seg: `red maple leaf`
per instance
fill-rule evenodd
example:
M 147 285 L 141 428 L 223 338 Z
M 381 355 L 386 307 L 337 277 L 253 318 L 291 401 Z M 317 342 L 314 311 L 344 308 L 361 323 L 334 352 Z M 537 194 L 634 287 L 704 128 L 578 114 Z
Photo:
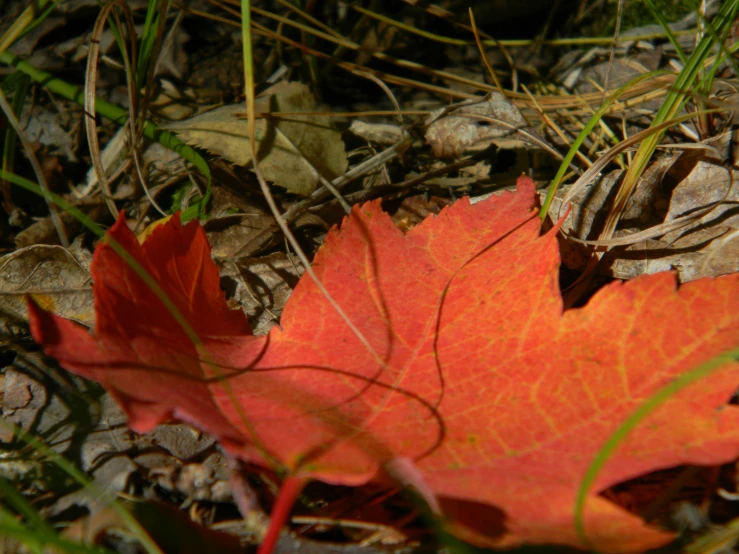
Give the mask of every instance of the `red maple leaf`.
M 300 281 L 282 315 L 281 324 L 264 337 L 252 337 L 241 314 L 228 311 L 203 231 L 195 222 L 182 227 L 175 217 L 140 246 L 121 219 L 109 232 L 156 278 L 203 341 L 197 348 L 145 283 L 105 243 L 96 250 L 93 271 L 97 324 L 94 332 L 31 307 L 32 334 L 66 369 L 101 382 L 126 408 L 133 429 L 142 432 L 173 416 L 214 433 L 233 454 L 262 464 L 276 460 L 296 473 L 334 483 L 361 484 L 375 477 L 382 465 L 396 458 L 412 458 L 426 483 L 439 498 L 457 534 L 484 545 L 508 546 L 529 542 L 581 545 L 573 526 L 574 497 L 584 472 L 609 435 L 645 399 L 677 376 L 739 344 L 739 275 L 693 282 L 678 289 L 673 274 L 659 274 L 605 287 L 583 308 L 563 311 L 558 284 L 559 255 L 554 230 L 540 237 L 533 181 L 521 177 L 518 191 L 471 206 L 465 198 L 403 235 L 375 202 L 356 207 L 341 227 L 330 232 L 314 263 L 315 273 L 357 328 L 353 332 L 308 276 Z M 672 398 L 631 434 L 601 473 L 586 506 L 585 527 L 592 545 L 602 552 L 637 552 L 665 543 L 672 538 L 595 494 L 611 485 L 657 469 L 686 464 L 719 464 L 735 459 L 739 451 L 739 408 L 726 404 L 737 387 L 739 364 L 731 364 Z M 504 533 L 490 537 L 497 508 L 505 513 Z

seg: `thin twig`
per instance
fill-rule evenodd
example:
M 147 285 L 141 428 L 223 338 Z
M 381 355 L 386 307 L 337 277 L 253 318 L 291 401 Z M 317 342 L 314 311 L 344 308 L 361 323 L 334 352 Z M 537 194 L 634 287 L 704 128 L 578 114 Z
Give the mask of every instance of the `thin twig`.
M 19 123 L 5 96 L 0 88 L 0 107 L 19 138 L 30 162 L 38 183 L 45 192 L 49 192 L 49 188 L 37 157 Z M 62 246 L 69 247 L 69 241 L 60 216 L 55 206 L 45 197 L 52 221 Z

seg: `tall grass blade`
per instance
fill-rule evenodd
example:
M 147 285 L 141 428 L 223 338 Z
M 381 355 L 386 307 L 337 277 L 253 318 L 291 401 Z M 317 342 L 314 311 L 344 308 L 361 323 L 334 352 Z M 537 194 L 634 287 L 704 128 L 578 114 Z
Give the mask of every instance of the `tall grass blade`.
M 739 0 L 731 0 L 722 4 L 720 9 L 714 21 L 714 26 L 718 33 L 704 35 L 688 59 L 684 67 L 677 76 L 673 85 L 656 115 L 652 123 L 653 128 L 673 118 L 687 103 L 691 96 L 690 91 L 695 84 L 699 74 L 716 43 L 716 36 L 725 36 L 734 21 L 739 4 Z M 665 132 L 664 130 L 650 136 L 641 143 L 630 165 L 614 200 L 612 208 L 606 220 L 599 239 L 607 239 L 611 238 L 628 199 L 640 178 Z
M 588 544 L 584 523 L 584 508 L 591 489 L 603 467 L 617 449 L 634 429 L 657 409 L 668 400 L 690 385 L 712 374 L 731 362 L 739 362 L 739 346 L 718 355 L 689 372 L 681 375 L 654 394 L 628 416 L 618 429 L 611 435 L 596 456 L 586 471 L 579 488 L 576 501 L 574 522 L 575 528 L 584 545 Z
M 207 187 L 206 194 L 194 204 L 194 209 L 183 213 L 183 223 L 197 211 L 197 215 L 204 215 L 206 203 L 210 196 L 211 173 L 208 165 L 204 158 L 194 149 L 181 141 L 172 133 L 160 129 L 153 123 L 146 121 L 142 132 L 144 137 L 148 138 L 177 153 L 195 166 L 207 178 Z M 35 82 L 41 84 L 56 94 L 84 107 L 84 94 L 81 89 L 33 66 L 18 56 L 6 51 L 0 54 L 0 63 L 12 66 L 29 76 Z M 128 112 L 118 106 L 98 98 L 95 101 L 95 112 L 111 120 L 120 125 L 125 125 L 128 118 Z

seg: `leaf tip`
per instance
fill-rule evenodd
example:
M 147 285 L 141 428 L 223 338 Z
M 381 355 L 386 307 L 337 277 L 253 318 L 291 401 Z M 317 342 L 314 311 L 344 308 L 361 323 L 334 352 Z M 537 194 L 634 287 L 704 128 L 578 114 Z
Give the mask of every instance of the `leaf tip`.
M 534 194 L 536 189 L 536 185 L 533 179 L 527 175 L 523 174 L 518 177 L 516 184 L 517 192 L 524 194 Z
M 54 343 L 58 341 L 58 333 L 56 327 L 53 323 L 52 316 L 41 307 L 31 295 L 26 295 L 26 302 L 28 310 L 28 315 L 31 335 L 37 343 L 42 344 Z

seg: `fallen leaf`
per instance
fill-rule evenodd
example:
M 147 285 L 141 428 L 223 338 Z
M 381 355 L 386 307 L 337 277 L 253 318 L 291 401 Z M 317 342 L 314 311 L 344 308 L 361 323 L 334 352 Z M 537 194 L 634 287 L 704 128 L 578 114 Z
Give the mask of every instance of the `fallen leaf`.
M 29 142 L 36 142 L 49 148 L 48 155 L 60 155 L 72 162 L 77 162 L 78 158 L 75 153 L 78 148 L 77 140 L 73 131 L 81 123 L 82 111 L 68 107 L 64 110 L 65 118 L 60 118 L 60 110 L 36 105 L 27 104 L 20 119 L 20 124 Z
M 260 210 L 254 210 L 254 213 L 239 214 L 232 216 L 225 216 L 214 218 L 207 222 L 207 229 L 214 259 L 219 260 L 237 260 L 254 255 L 277 244 L 277 232 L 279 228 L 271 215 L 266 214 Z
M 348 163 L 344 145 L 339 132 L 335 130 L 328 116 L 313 115 L 289 117 L 285 116 L 269 119 L 259 118 L 256 123 L 256 139 L 258 143 L 259 167 L 267 179 L 295 194 L 306 196 L 314 191 L 319 182 L 318 173 L 328 180 L 332 180 L 345 172 Z M 175 122 L 162 127 L 174 131 L 185 143 L 206 149 L 239 165 L 251 164 L 251 152 L 247 119 L 236 117 L 244 114 L 244 104 L 235 104 L 222 107 L 186 120 Z M 315 101 L 307 86 L 300 83 L 279 83 L 266 90 L 254 103 L 257 113 L 280 112 L 316 112 Z
M 434 156 L 441 158 L 459 158 L 466 152 L 483 150 L 494 144 L 500 148 L 541 147 L 518 130 L 538 136 L 538 133 L 531 129 L 517 108 L 500 93 L 492 92 L 483 101 L 462 103 L 459 107 L 450 113 L 432 121 L 429 125 L 425 138 L 432 148 Z
M 658 240 L 641 241 L 627 248 L 609 269 L 616 278 L 626 278 L 644 273 L 653 273 L 675 268 L 681 281 L 685 282 L 739 271 L 739 219 L 734 208 L 739 200 L 738 171 L 719 161 L 693 155 L 690 172 L 673 187 L 665 223 L 714 206 L 709 212 L 678 229 L 667 233 Z M 692 158 L 683 153 L 682 157 Z
M 0 258 L 0 312 L 21 320 L 26 320 L 27 312 L 26 295 L 31 295 L 44 309 L 85 324 L 90 325 L 94 322 L 93 296 L 89 268 L 90 253 L 74 243 L 69 250 L 60 246 L 48 245 L 37 245 L 21 248 Z
M 371 352 L 346 325 L 310 278 L 302 279 L 285 307 L 280 324 L 265 337 L 250 336 L 242 315 L 227 310 L 202 229 L 196 223 L 181 227 L 174 222 L 157 229 L 141 247 L 121 221 L 110 232 L 156 277 L 203 342 L 196 348 L 149 290 L 105 243 L 96 251 L 93 272 L 98 318 L 94 336 L 72 323 L 32 307 L 32 335 L 68 370 L 101 381 L 123 403 L 133 429 L 142 432 L 173 416 L 213 432 L 227 449 L 245 459 L 266 465 L 273 458 L 299 474 L 338 484 L 357 485 L 374 478 L 383 465 L 400 458 L 413 459 L 420 476 L 440 500 L 454 532 L 481 545 L 508 547 L 529 542 L 582 546 L 572 524 L 575 495 L 584 472 L 609 435 L 645 399 L 676 377 L 739 343 L 739 275 L 693 282 L 678 288 L 673 274 L 659 274 L 604 288 L 583 308 L 564 312 L 558 284 L 559 258 L 555 230 L 541 236 L 532 180 L 520 178 L 519 189 L 471 206 L 466 198 L 403 234 L 375 202 L 354 209 L 341 228 L 330 231 L 313 264 L 317 275 L 372 348 Z M 602 471 L 586 504 L 585 527 L 593 547 L 602 552 L 640 552 L 669 542 L 674 535 L 655 528 L 596 494 L 601 490 L 649 471 L 685 464 L 715 465 L 735 459 L 739 450 L 739 408 L 727 404 L 736 389 L 739 365 L 734 363 L 672 398 L 631 434 Z M 502 535 L 486 537 L 501 509 L 506 514 Z M 228 376 L 227 389 L 213 376 Z
M 96 316 L 95 334 L 91 335 L 73 322 L 62 319 L 33 319 L 32 326 L 48 340 L 66 349 L 73 344 L 80 357 L 68 352 L 58 357 L 71 362 L 74 372 L 103 384 L 128 413 L 130 426 L 137 432 L 149 432 L 156 424 L 173 416 L 188 423 L 196 423 L 224 441 L 231 437 L 240 444 L 242 436 L 222 415 L 202 380 L 203 374 L 198 361 L 198 350 L 149 288 L 138 278 L 131 275 L 126 265 L 108 245 L 101 245 L 96 251 L 91 270 L 96 285 L 94 289 Z M 219 286 L 220 276 L 210 257 L 210 249 L 200 224 L 181 227 L 177 216 L 169 224 L 158 227 L 141 246 L 122 218 L 117 221 L 112 236 L 166 287 L 166 292 L 200 337 L 213 349 L 250 335 L 248 323 L 240 313 L 229 310 Z M 28 313 L 46 314 L 32 302 Z M 142 369 L 145 373 L 146 386 L 142 386 Z M 172 388 L 173 377 L 179 383 Z M 118 368 L 109 374 L 110 367 Z
M 739 174 L 722 158 L 712 158 L 702 150 L 691 150 L 653 163 L 646 171 L 629 200 L 621 218 L 622 224 L 614 234 L 614 241 L 620 241 L 607 254 L 597 270 L 603 274 L 621 279 L 632 279 L 640 275 L 675 270 L 681 283 L 739 271 L 739 222 L 734 207 L 739 197 L 739 188 L 736 184 Z M 571 199 L 571 216 L 565 220 L 562 229 L 568 237 L 581 240 L 597 240 L 614 191 L 613 187 L 622 176 L 622 171 L 615 171 L 590 184 Z M 574 241 L 567 241 L 563 256 L 568 267 L 582 269 L 589 261 L 591 248 Z M 555 219 L 563 212 L 563 202 L 568 193 L 567 186 L 556 192 L 549 214 Z

